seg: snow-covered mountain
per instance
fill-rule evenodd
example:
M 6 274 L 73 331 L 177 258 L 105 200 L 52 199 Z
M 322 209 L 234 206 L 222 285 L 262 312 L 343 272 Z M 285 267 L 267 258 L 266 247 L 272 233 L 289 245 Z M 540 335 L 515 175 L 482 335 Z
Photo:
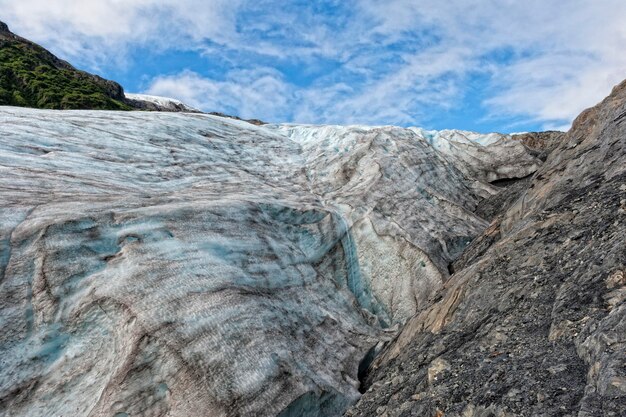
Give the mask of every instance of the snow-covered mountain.
M 448 266 L 489 223 L 473 213 L 479 201 L 497 190 L 486 179 L 527 176 L 539 162 L 523 144 L 506 136 L 474 136 L 461 132 L 440 134 L 403 128 L 271 125 L 260 127 L 241 121 L 200 114 L 89 111 L 59 112 L 0 107 L 0 314 L 3 331 L 0 337 L 0 413 L 9 416 L 126 416 L 337 415 L 359 397 L 359 364 L 378 343 L 389 339 L 406 319 L 427 306 L 449 276 Z M 474 159 L 471 165 L 463 165 L 466 153 Z
M 140 94 L 125 93 L 125 97 L 135 108 L 139 109 L 155 111 L 178 112 L 186 112 L 199 113 L 201 111 L 176 99 L 152 95 Z

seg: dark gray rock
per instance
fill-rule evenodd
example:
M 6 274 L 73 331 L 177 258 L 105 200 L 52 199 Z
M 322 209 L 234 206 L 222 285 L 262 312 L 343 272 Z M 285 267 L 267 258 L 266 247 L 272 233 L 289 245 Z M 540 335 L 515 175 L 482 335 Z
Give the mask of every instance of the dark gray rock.
M 527 148 L 534 150 L 541 159 L 545 160 L 549 153 L 556 148 L 565 135 L 565 132 L 555 131 L 547 131 L 545 132 L 531 132 L 514 135 L 512 135 L 512 139 L 521 141 Z
M 622 83 L 604 102 L 580 115 L 570 132 L 545 148 L 550 154 L 525 191 L 513 189 L 505 199 L 492 207 L 501 207 L 487 230 L 468 247 L 435 303 L 412 318 L 396 338 L 373 363 L 365 380 L 365 395 L 346 415 L 355 416 L 580 416 L 624 416 L 626 411 L 626 249 L 626 83 Z

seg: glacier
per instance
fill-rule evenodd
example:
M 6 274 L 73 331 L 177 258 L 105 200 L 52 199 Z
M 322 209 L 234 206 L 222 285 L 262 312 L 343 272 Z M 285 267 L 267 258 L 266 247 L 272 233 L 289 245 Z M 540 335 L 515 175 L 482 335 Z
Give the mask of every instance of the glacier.
M 473 212 L 483 199 L 500 191 L 492 181 L 524 177 L 535 171 L 541 162 L 522 142 L 508 135 L 369 126 L 252 125 L 243 121 L 196 113 L 76 111 L 51 111 L 4 107 L 0 109 L 0 378 L 0 415 L 7 416 L 328 416 L 339 415 L 360 397 L 358 368 L 369 352 L 394 337 L 402 323 L 427 306 L 449 277 L 448 266 L 489 223 Z

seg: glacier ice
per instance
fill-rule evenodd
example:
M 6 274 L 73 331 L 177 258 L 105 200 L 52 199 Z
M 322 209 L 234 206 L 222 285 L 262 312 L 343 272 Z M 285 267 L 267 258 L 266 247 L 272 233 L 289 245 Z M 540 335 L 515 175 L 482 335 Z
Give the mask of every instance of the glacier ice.
M 240 121 L 200 114 L 143 112 L 45 111 L 6 107 L 0 108 L 0 365 L 0 414 L 8 416 L 232 416 L 319 415 L 340 410 L 359 398 L 358 363 L 376 343 L 393 337 L 396 327 L 426 305 L 448 277 L 447 266 L 488 223 L 472 213 L 483 197 L 497 190 L 487 182 L 504 177 L 523 177 L 536 169 L 537 161 L 521 144 L 503 135 L 475 136 L 463 132 L 441 133 L 391 127 L 270 125 L 259 127 Z

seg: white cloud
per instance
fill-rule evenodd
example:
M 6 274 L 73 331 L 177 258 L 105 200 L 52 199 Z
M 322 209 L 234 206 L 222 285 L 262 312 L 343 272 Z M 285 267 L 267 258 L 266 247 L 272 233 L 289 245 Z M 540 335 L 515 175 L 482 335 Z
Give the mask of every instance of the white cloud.
M 440 72 L 452 70 L 462 73 L 486 70 L 492 78 L 489 95 L 484 101 L 490 112 L 490 117 L 507 116 L 518 116 L 530 121 L 545 122 L 546 128 L 558 124 L 563 127 L 585 108 L 594 104 L 608 94 L 611 87 L 626 77 L 626 56 L 620 52 L 626 41 L 626 2 L 619 0 L 571 0 L 567 2 L 552 0 L 502 1 L 488 0 L 477 2 L 462 0 L 435 1 L 391 0 L 384 2 L 364 0 L 360 3 L 364 11 L 377 21 L 376 32 L 393 35 L 412 30 L 421 25 L 431 28 L 438 38 L 436 47 L 444 49 L 465 48 L 469 53 L 463 59 L 449 63 L 449 68 L 440 67 Z M 489 54 L 505 51 L 512 55 L 507 61 L 489 60 Z M 418 59 L 423 52 L 412 57 Z
M 304 122 L 360 124 L 414 124 L 420 120 L 428 118 L 429 109 L 450 107 L 459 93 L 459 84 L 464 72 L 453 65 L 465 56 L 465 50 L 432 50 L 417 57 L 407 57 L 405 62 L 394 71 L 384 74 L 369 74 L 370 79 L 358 88 L 346 88 L 347 83 L 339 84 L 340 88 L 315 86 L 302 93 L 302 100 L 294 116 L 297 121 Z
M 481 0 L 371 0 L 302 2 L 281 2 L 269 0 L 0 0 L 3 18 L 18 33 L 42 43 L 67 58 L 94 68 L 112 61 L 122 65 L 126 50 L 139 46 L 161 49 L 196 50 L 210 58 L 227 62 L 216 80 L 201 74 L 186 72 L 154 79 L 148 92 L 173 95 L 209 110 L 223 110 L 250 117 L 307 122 L 382 123 L 420 124 L 442 111 L 453 112 L 466 98 L 476 73 L 481 76 L 480 92 L 486 119 L 559 126 L 569 123 L 580 111 L 603 98 L 614 84 L 626 77 L 626 56 L 620 52 L 626 41 L 626 3 L 622 0 Z M 331 70 L 300 86 L 270 66 L 287 63 L 303 72 L 332 61 Z
M 224 80 L 218 81 L 205 78 L 194 72 L 188 71 L 175 75 L 156 77 L 148 88 L 147 93 L 155 95 L 176 98 L 190 105 L 210 111 L 218 111 L 244 118 L 260 118 L 266 121 L 281 121 L 294 102 L 290 87 L 276 70 L 266 68 L 254 70 L 242 70 L 230 72 Z
M 236 35 L 235 21 L 239 0 L 135 0 L 0 0 L 2 15 L 13 31 L 49 46 L 56 52 L 64 56 L 97 65 L 111 59 L 119 61 L 123 58 L 127 48 L 139 45 L 148 45 L 153 48 L 175 48 L 184 49 L 207 38 L 219 43 L 228 42 Z

